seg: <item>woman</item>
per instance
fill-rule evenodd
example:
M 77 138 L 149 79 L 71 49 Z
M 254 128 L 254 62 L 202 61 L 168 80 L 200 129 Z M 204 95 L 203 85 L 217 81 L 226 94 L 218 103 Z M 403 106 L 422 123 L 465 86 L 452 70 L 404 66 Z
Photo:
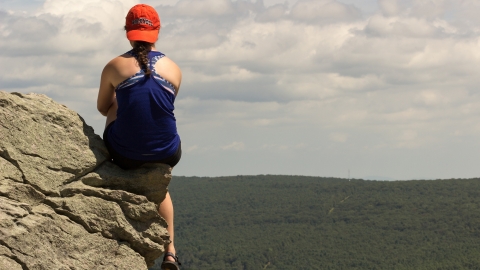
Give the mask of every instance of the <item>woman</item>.
M 181 82 L 181 71 L 175 63 L 160 52 L 155 47 L 161 25 L 159 17 L 155 9 L 148 5 L 140 4 L 131 8 L 127 15 L 125 27 L 127 37 L 133 49 L 126 53 L 111 60 L 105 67 L 102 72 L 97 103 L 97 108 L 107 119 L 103 138 L 114 162 L 123 169 L 135 169 L 146 163 L 164 163 L 174 167 L 180 159 L 181 155 L 180 139 L 176 127 L 176 121 L 173 113 L 175 97 L 178 93 Z M 179 269 L 180 263 L 176 254 L 174 244 L 173 213 L 173 205 L 168 191 L 165 200 L 159 205 L 159 214 L 167 220 L 171 243 L 166 248 L 162 269 Z

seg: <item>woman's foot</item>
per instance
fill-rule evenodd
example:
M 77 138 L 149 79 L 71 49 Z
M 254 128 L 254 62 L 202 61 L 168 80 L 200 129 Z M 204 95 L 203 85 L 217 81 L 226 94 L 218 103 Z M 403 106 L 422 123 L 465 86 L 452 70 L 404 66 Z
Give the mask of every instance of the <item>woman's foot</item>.
M 181 264 L 177 256 L 174 254 L 170 252 L 166 252 L 164 256 L 164 259 L 161 265 L 161 269 L 164 270 L 180 270 L 180 267 L 179 267 Z

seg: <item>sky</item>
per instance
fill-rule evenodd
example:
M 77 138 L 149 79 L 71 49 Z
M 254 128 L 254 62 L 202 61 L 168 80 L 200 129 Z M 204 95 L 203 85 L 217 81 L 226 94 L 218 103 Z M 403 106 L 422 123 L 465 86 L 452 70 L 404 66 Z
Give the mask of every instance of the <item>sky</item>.
M 274 174 L 391 180 L 467 178 L 480 177 L 480 75 L 480 0 L 291 0 L 287 1 L 267 0 L 149 0 L 144 2 L 155 7 L 161 17 L 162 27 L 156 47 L 179 65 L 183 74 L 183 81 L 175 103 L 175 113 L 183 151 L 182 161 L 173 169 L 173 175 L 194 176 L 217 176 Z M 100 74 L 107 61 L 131 49 L 123 31 L 124 19 L 129 8 L 140 2 L 133 0 L 0 0 L 0 90 L 25 93 L 42 93 L 78 112 L 99 136 L 103 133 L 105 118 L 95 109 Z

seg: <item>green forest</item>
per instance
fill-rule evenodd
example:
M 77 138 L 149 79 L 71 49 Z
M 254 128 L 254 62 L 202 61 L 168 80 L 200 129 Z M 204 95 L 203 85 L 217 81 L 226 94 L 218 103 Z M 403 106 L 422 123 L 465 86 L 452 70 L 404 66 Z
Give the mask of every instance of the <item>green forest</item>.
M 368 181 L 364 180 L 298 176 L 259 175 L 255 176 L 209 177 L 186 177 L 174 176 L 170 185 L 170 191 L 175 207 L 175 245 L 184 270 L 209 269 L 362 269 L 480 269 L 480 179 L 419 180 L 407 181 Z

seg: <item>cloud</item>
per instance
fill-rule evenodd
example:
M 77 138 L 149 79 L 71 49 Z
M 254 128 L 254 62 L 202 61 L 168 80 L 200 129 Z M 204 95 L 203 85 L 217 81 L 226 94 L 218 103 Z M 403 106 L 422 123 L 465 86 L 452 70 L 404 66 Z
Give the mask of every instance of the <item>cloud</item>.
M 233 13 L 233 5 L 231 1 L 227 0 L 181 0 L 176 4 L 175 9 L 175 13 L 181 16 L 196 17 L 222 16 L 227 16 Z
M 0 61 L 2 61 L 0 78 L 3 88 L 19 91 L 35 90 L 47 93 L 81 91 L 85 88 L 98 88 L 98 75 L 105 63 L 116 54 L 110 50 L 120 47 L 118 40 L 122 39 L 124 35 L 122 28 L 124 13 L 137 1 L 74 1 L 46 0 L 42 8 L 33 13 L 27 14 L 14 12 L 10 13 L 2 12 L 0 34 L 4 38 L 0 39 Z M 95 102 L 95 95 L 90 95 L 87 102 Z M 125 42 L 125 50 L 129 43 Z
M 256 17 L 256 21 L 259 22 L 275 22 L 279 20 L 286 19 L 289 13 L 288 5 L 284 4 L 278 4 L 269 7 L 265 10 L 263 12 L 259 12 Z
M 350 5 L 333 0 L 297 1 L 292 5 L 280 4 L 265 6 L 262 1 L 197 0 L 165 2 L 151 0 L 161 16 L 162 27 L 157 47 L 183 69 L 182 87 L 176 101 L 176 114 L 179 131 L 185 146 L 185 165 L 179 164 L 179 173 L 186 174 L 208 173 L 210 164 L 223 164 L 225 170 L 214 173 L 228 174 L 229 164 L 245 162 L 250 171 L 244 173 L 275 173 L 333 175 L 342 169 L 339 164 L 350 159 L 352 168 L 357 164 L 356 172 L 375 176 L 373 164 L 379 164 L 391 170 L 393 176 L 407 177 L 416 173 L 434 174 L 435 161 L 416 171 L 403 172 L 399 166 L 385 163 L 389 159 L 400 159 L 394 164 L 411 164 L 413 155 L 427 159 L 430 152 L 456 164 L 458 174 L 473 175 L 480 172 L 448 158 L 461 156 L 474 160 L 479 158 L 477 138 L 480 134 L 480 97 L 478 93 L 480 58 L 480 19 L 475 12 L 480 6 L 476 1 L 421 0 L 417 1 L 379 1 L 378 10 L 370 15 L 362 14 L 360 4 Z M 122 29 L 126 12 L 138 1 L 128 0 L 77 1 L 69 0 L 47 0 L 41 9 L 29 12 L 0 10 L 0 86 L 3 90 L 44 93 L 76 110 L 101 134 L 105 119 L 98 114 L 95 107 L 99 78 L 102 69 L 109 60 L 130 48 Z
M 403 8 L 400 0 L 378 0 L 378 3 L 381 11 L 383 15 L 388 16 L 393 16 L 401 14 L 403 10 Z
M 338 142 L 343 143 L 347 141 L 348 137 L 348 135 L 344 133 L 341 133 L 338 132 L 330 134 L 330 139 L 335 142 Z
M 441 37 L 448 30 L 442 27 L 441 20 L 434 23 L 428 21 L 423 18 L 407 17 L 409 18 L 388 17 L 384 17 L 380 15 L 376 15 L 370 19 L 365 30 L 367 34 L 375 36 L 400 36 L 422 38 L 428 37 L 437 38 Z
M 14 57 L 18 59 L 20 57 L 27 57 L 32 55 L 36 55 L 38 51 L 48 53 L 52 53 L 54 50 L 50 48 L 50 43 L 54 37 L 58 36 L 59 27 L 53 23 L 50 23 L 48 19 L 44 17 L 25 16 L 24 14 L 8 13 L 0 10 L 0 36 L 2 37 L 0 40 L 0 56 L 7 57 Z
M 293 7 L 290 14 L 292 18 L 296 20 L 301 21 L 316 23 L 330 23 L 347 22 L 357 20 L 362 17 L 361 13 L 359 9 L 352 5 L 347 5 L 334 0 L 299 0 Z
M 294 145 L 278 144 L 264 144 L 260 147 L 263 149 L 268 150 L 266 151 L 281 152 L 290 152 L 304 149 L 308 146 L 304 143 L 299 143 Z
M 244 150 L 245 146 L 246 145 L 242 142 L 237 142 L 235 141 L 230 144 L 223 146 L 222 147 L 223 150 L 232 150 L 237 151 Z

